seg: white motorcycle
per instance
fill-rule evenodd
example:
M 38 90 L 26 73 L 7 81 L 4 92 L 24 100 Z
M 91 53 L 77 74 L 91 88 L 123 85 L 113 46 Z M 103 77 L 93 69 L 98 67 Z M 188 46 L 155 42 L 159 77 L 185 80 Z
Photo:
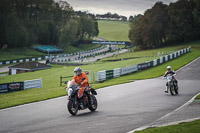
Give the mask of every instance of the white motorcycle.
M 175 95 L 178 94 L 178 85 L 179 84 L 175 83 L 174 77 L 172 77 L 176 75 L 168 75 L 167 77 L 167 81 L 168 87 L 167 85 L 169 92 L 170 90 L 171 95 Z

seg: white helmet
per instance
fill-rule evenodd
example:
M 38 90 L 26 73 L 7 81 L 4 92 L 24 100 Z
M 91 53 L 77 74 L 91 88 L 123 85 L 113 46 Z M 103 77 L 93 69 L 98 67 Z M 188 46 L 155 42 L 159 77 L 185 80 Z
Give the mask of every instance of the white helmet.
M 75 75 L 77 75 L 77 76 L 81 74 L 82 72 L 81 68 L 80 67 L 76 67 L 74 70 Z
M 171 70 L 171 66 L 167 66 L 167 70 Z

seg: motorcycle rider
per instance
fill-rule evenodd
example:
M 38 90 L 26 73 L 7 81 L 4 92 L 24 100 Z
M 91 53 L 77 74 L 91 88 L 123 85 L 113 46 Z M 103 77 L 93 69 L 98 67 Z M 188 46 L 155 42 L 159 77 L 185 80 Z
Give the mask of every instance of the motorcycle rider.
M 74 82 L 78 85 L 80 85 L 80 88 L 78 93 L 78 97 L 81 102 L 80 101 L 81 105 L 80 103 L 81 108 L 83 108 L 83 104 L 82 106 L 83 102 L 83 99 L 82 98 L 84 90 L 89 87 L 88 78 L 85 73 L 82 73 L 82 69 L 80 67 L 76 67 L 74 70 L 75 75 L 72 80 L 72 82 Z
M 178 87 L 177 83 L 178 85 L 178 83 L 174 76 L 172 75 L 175 75 L 175 72 L 170 69 L 172 69 L 171 66 L 167 66 L 167 70 L 164 75 L 163 78 L 167 77 L 167 75 L 171 75 L 173 79 L 174 83 L 175 81 L 175 86 Z M 166 84 L 166 88 L 165 93 L 168 93 L 168 81 Z

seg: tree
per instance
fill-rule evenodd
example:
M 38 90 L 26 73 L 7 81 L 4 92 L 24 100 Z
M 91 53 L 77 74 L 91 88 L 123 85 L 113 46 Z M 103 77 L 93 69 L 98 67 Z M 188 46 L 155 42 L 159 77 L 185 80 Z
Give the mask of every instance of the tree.
M 63 29 L 61 29 L 61 34 L 59 40 L 59 45 L 63 48 L 68 45 L 77 45 L 77 43 L 79 39 L 77 35 L 78 35 L 78 32 L 79 22 L 76 20 L 73 19 L 71 20 L 67 23 Z
M 188 42 L 192 40 L 194 40 L 194 31 L 195 29 L 193 15 L 194 4 L 192 1 L 184 0 L 180 0 L 175 3 L 171 3 L 168 8 L 169 22 L 167 34 L 168 41 L 172 43 L 175 43 Z
M 7 45 L 8 43 L 9 48 L 14 48 L 26 46 L 28 45 L 29 37 L 29 35 L 27 31 L 26 30 L 26 29 L 20 22 L 17 18 L 13 17 L 14 18 L 10 17 L 12 18 L 7 19 L 11 21 L 6 24 L 7 29 L 6 27 L 6 31 L 5 33 L 6 41 Z
M 143 21 L 144 17 L 142 14 L 138 19 L 131 22 L 130 26 L 129 35 L 129 39 L 130 39 L 132 44 L 137 46 L 143 49 L 144 47 L 145 49 L 145 46 L 142 40 L 142 35 L 141 37 L 143 26 Z
M 95 24 L 92 18 L 86 15 L 87 14 L 82 14 L 79 18 L 79 26 L 80 24 L 79 33 L 80 37 L 79 35 L 80 40 L 89 39 L 94 36 L 98 34 L 96 33 L 99 31 L 96 31 Z
M 134 20 L 134 17 L 132 16 L 130 16 L 129 19 L 130 22 Z
M 192 14 L 193 14 L 194 22 L 194 30 L 193 30 L 195 34 L 194 39 L 197 40 L 200 38 L 200 1 L 198 0 L 193 0 L 194 4 L 194 8 Z
M 94 15 L 80 12 L 81 13 L 75 13 L 72 7 L 65 1 L 59 1 L 57 2 L 53 0 L 5 0 L 7 1 L 0 0 L 0 46 L 2 47 L 5 43 L 9 44 L 9 47 L 16 47 L 29 46 L 36 43 L 45 44 L 50 44 L 59 45 L 59 42 L 61 42 L 61 45 L 70 44 L 74 44 L 79 40 L 86 38 L 89 38 L 95 35 L 98 35 L 98 24 L 96 20 L 94 20 Z M 69 28 L 75 34 L 69 34 Z M 68 38 L 68 41 L 65 40 L 64 37 Z M 71 23 L 75 21 L 75 24 Z
M 166 5 L 161 2 L 157 2 L 152 8 L 152 9 L 147 10 L 144 14 L 144 16 L 140 17 L 140 19 L 132 22 L 131 29 L 129 33 L 129 37 L 131 41 L 142 48 L 151 48 L 158 47 L 162 45 L 166 42 L 166 37 L 165 32 L 168 21 L 167 10 L 167 5 Z

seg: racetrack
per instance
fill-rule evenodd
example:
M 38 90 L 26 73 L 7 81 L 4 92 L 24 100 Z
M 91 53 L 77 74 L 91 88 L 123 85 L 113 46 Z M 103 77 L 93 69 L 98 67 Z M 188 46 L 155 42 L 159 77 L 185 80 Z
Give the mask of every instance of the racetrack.
M 171 96 L 170 94 L 165 94 L 164 92 L 166 80 L 162 80 L 161 77 L 153 79 L 135 81 L 135 82 L 119 85 L 112 86 L 104 88 L 97 90 L 98 93 L 97 98 L 98 102 L 98 106 L 97 111 L 91 113 L 89 110 L 80 111 L 77 116 L 71 116 L 68 112 L 66 105 L 67 105 L 67 97 L 62 97 L 54 99 L 24 105 L 6 109 L 0 110 L 0 132 L 7 133 L 14 133 L 12 132 L 21 133 L 26 132 L 30 133 L 33 132 L 42 133 L 46 132 L 51 133 L 60 133 L 64 132 L 71 133 L 94 133 L 124 133 L 136 128 L 143 126 L 152 122 L 170 112 L 181 106 L 199 92 L 200 92 L 200 57 L 197 60 L 183 68 L 178 71 L 176 77 L 179 82 L 179 95 L 175 96 Z

